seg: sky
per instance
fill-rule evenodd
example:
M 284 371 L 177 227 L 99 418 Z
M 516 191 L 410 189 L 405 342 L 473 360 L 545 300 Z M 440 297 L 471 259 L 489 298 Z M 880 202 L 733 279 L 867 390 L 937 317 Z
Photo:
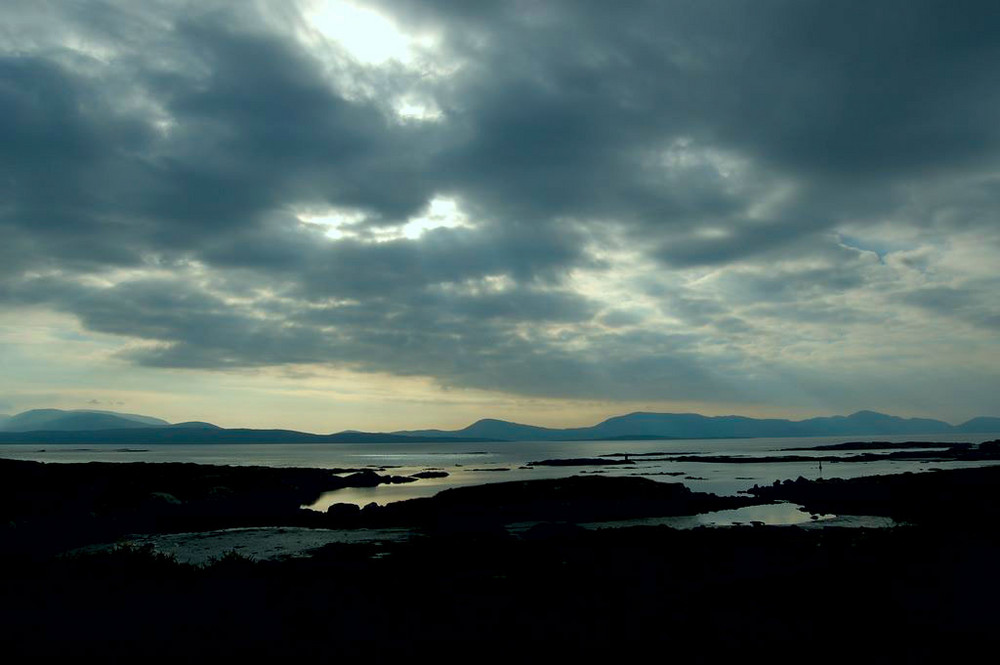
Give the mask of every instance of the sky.
M 225 425 L 326 431 L 462 426 L 485 416 L 553 426 L 583 425 L 636 409 L 797 418 L 869 409 L 957 421 L 1000 413 L 1000 17 L 992 1 L 867 0 L 435 1 L 4 0 L 0 22 L 0 414 L 42 407 L 107 409 Z

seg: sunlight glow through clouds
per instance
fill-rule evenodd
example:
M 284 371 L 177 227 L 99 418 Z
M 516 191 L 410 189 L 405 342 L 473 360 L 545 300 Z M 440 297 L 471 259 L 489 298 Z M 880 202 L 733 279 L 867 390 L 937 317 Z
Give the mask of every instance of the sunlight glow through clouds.
M 299 218 L 303 223 L 323 227 L 326 236 L 334 240 L 346 238 L 370 239 L 376 242 L 384 242 L 406 238 L 412 240 L 418 239 L 426 232 L 441 228 L 471 227 L 468 217 L 463 213 L 455 199 L 436 195 L 430 202 L 421 216 L 410 218 L 405 224 L 372 231 L 369 235 L 352 228 L 364 221 L 365 215 L 361 211 L 341 209 L 331 209 L 321 214 L 298 214 Z
M 443 115 L 441 109 L 431 102 L 427 102 L 410 98 L 400 98 L 395 104 L 393 109 L 402 122 L 434 122 L 442 119 Z
M 475 2 L 394 0 L 215 0 L 199 2 L 112 0 L 7 0 L 0 10 L 0 132 L 4 137 L 4 202 L 0 209 L 0 401 L 15 409 L 82 406 L 92 399 L 127 401 L 129 410 L 178 419 L 316 430 L 463 425 L 481 416 L 580 424 L 638 408 L 789 416 L 871 409 L 960 420 L 994 413 L 1000 384 L 999 172 L 994 102 L 999 99 L 989 4 L 943 13 L 921 7 L 900 17 L 859 3 L 852 22 L 830 3 L 753 3 L 754 12 L 719 12 L 708 3 Z M 851 44 L 852 58 L 825 45 Z M 811 39 L 775 39 L 777 29 Z
M 435 40 L 432 36 L 407 34 L 391 19 L 367 7 L 344 0 L 313 0 L 304 12 L 304 16 L 312 28 L 327 38 L 336 42 L 360 63 L 371 65 L 382 65 L 392 61 L 408 64 L 413 61 L 417 48 L 432 46 Z
M 470 226 L 468 219 L 459 207 L 456 199 L 438 196 L 431 200 L 425 213 L 422 217 L 413 218 L 401 228 L 400 232 L 405 238 L 416 239 L 428 231 L 440 228 L 447 228 L 466 227 Z

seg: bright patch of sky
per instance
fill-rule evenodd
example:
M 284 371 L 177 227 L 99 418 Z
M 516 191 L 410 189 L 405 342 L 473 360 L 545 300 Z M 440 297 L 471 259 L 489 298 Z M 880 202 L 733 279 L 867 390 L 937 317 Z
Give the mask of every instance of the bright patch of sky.
M 454 198 L 436 195 L 429 203 L 422 214 L 411 218 L 404 224 L 382 228 L 366 229 L 362 226 L 366 216 L 362 211 L 351 210 L 331 209 L 320 214 L 300 214 L 299 219 L 304 223 L 322 227 L 326 236 L 334 240 L 353 238 L 378 242 L 385 242 L 404 238 L 414 240 L 435 229 L 448 228 L 471 227 L 471 223 Z
M 371 8 L 343 0 L 316 0 L 309 4 L 303 13 L 312 28 L 328 39 L 335 41 L 357 61 L 369 65 L 383 65 L 391 61 L 407 64 L 413 62 L 419 49 L 433 46 L 434 36 L 409 34 L 403 30 L 397 22 Z
M 402 122 L 433 122 L 441 119 L 443 115 L 441 109 L 431 101 L 417 99 L 408 97 L 404 97 L 395 102 L 393 109 Z

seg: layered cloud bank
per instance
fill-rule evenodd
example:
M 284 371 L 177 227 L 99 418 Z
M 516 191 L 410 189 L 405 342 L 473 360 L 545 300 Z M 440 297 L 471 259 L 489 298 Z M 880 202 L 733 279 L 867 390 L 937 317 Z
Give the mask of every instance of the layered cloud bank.
M 601 2 L 184 2 L 15 2 L 4 4 L 0 37 L 0 303 L 8 373 L 0 397 L 19 408 L 18 382 L 35 378 L 29 342 L 16 334 L 27 322 L 57 320 L 69 336 L 97 340 L 87 361 L 154 393 L 151 368 L 197 374 L 280 368 L 313 376 L 332 370 L 363 376 L 416 377 L 433 386 L 549 400 L 692 402 L 841 411 L 869 407 L 957 419 L 995 411 L 1000 381 L 1000 233 L 999 16 L 989 2 L 637 2 L 624 8 Z M 52 368 L 45 390 L 74 382 Z M 47 351 L 55 369 L 69 349 Z

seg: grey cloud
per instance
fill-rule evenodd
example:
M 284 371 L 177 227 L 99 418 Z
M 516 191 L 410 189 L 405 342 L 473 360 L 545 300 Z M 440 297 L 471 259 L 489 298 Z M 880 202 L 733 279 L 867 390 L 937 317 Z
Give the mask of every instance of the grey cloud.
M 919 267 L 928 284 L 900 286 L 891 257 L 880 272 L 862 252 L 836 245 L 830 230 L 892 224 L 912 231 L 919 246 L 944 246 L 952 233 L 981 234 L 996 244 L 998 138 L 998 14 L 991 3 L 809 1 L 476 3 L 385 0 L 376 3 L 404 25 L 440 32 L 442 58 L 457 69 L 439 78 L 396 66 L 364 67 L 333 46 L 320 55 L 295 39 L 296 11 L 276 5 L 84 2 L 49 6 L 19 2 L 0 11 L 18 20 L 24 34 L 0 45 L 0 235 L 0 299 L 72 312 L 90 330 L 149 341 L 128 358 L 146 365 L 213 368 L 319 363 L 435 378 L 442 383 L 541 395 L 614 397 L 743 395 L 763 373 L 747 339 L 772 318 L 864 325 L 876 314 L 859 310 L 893 294 L 912 311 L 955 314 L 983 328 L 996 328 L 996 308 L 983 282 L 935 282 L 936 258 L 917 249 L 899 259 Z M 581 271 L 609 280 L 632 269 L 601 252 L 611 236 L 642 263 L 655 261 L 657 289 L 642 290 L 688 334 L 656 335 L 636 309 L 573 291 L 573 276 Z M 458 200 L 470 224 L 377 243 L 372 237 L 423 212 L 436 196 Z M 353 236 L 333 241 L 297 217 L 331 208 L 357 213 Z M 436 122 L 398 122 L 391 101 L 408 92 L 432 99 L 443 113 Z M 697 287 L 681 285 L 697 270 L 717 271 Z M 866 294 L 857 308 L 830 300 L 846 293 Z M 74 40 L 102 47 L 93 53 L 72 51 Z M 112 278 L 116 286 L 97 287 L 86 278 Z M 696 345 L 688 335 L 694 329 L 713 344 Z
M 841 293 L 862 287 L 868 284 L 863 272 L 839 267 L 810 268 L 802 270 L 771 270 L 766 273 L 741 271 L 731 271 L 724 279 L 723 287 L 732 301 L 749 304 L 763 302 L 800 301 L 829 294 Z
M 647 313 L 641 310 L 635 309 L 622 309 L 613 309 L 602 314 L 599 318 L 601 324 L 614 328 L 635 325 L 642 323 L 647 317 Z
M 971 284 L 965 284 L 961 288 L 954 286 L 929 286 L 904 293 L 901 298 L 902 302 L 925 310 L 951 321 L 964 321 L 979 327 L 991 330 L 1000 330 L 1000 300 L 997 296 L 1000 280 L 989 280 Z
M 35 299 L 44 290 L 52 306 L 75 314 L 91 330 L 143 339 L 154 343 L 122 351 L 124 358 L 151 367 L 218 369 L 299 364 L 330 363 L 361 370 L 390 372 L 401 375 L 431 375 L 446 386 L 506 390 L 530 395 L 620 399 L 723 394 L 724 386 L 691 354 L 691 337 L 643 332 L 600 335 L 586 341 L 573 332 L 559 337 L 534 333 L 525 338 L 519 324 L 558 324 L 590 320 L 593 313 L 589 303 L 572 293 L 526 291 L 475 296 L 440 294 L 410 303 L 379 299 L 323 309 L 264 303 L 231 304 L 206 289 L 196 288 L 183 279 L 133 281 L 110 288 L 93 288 L 43 280 L 30 285 Z M 587 342 L 593 350 L 584 354 L 566 351 L 565 341 Z
M 706 324 L 727 311 L 726 305 L 716 300 L 703 297 L 696 297 L 673 293 L 662 307 L 662 311 L 669 316 L 680 318 L 690 324 L 697 326 Z
M 271 226 L 253 229 L 214 240 L 193 256 L 221 269 L 250 271 L 251 276 L 281 283 L 287 281 L 290 291 L 300 297 L 311 299 L 335 297 L 372 297 L 410 293 L 422 287 L 445 284 L 461 284 L 469 280 L 505 276 L 522 283 L 557 282 L 561 274 L 571 266 L 598 266 L 598 262 L 584 255 L 573 228 L 561 233 L 553 227 L 515 226 L 490 226 L 480 229 L 437 229 L 426 233 L 417 240 L 401 239 L 375 243 L 346 239 L 331 243 L 320 231 Z
M 855 325 L 870 325 L 891 324 L 895 314 L 879 308 L 872 308 L 861 305 L 852 307 L 839 303 L 796 301 L 784 302 L 771 302 L 748 306 L 741 312 L 751 320 L 779 322 L 783 324 L 810 324 L 823 326 L 835 331 L 842 330 Z

